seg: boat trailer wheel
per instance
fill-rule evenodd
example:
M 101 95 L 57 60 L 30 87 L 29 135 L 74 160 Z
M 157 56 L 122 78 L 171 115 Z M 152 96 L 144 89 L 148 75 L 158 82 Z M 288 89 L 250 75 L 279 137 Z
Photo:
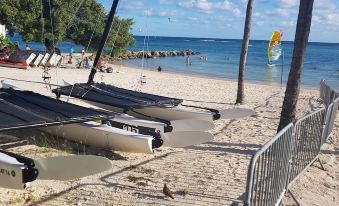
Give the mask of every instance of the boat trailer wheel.
M 152 147 L 153 149 L 161 147 L 163 144 L 163 140 L 158 138 L 154 138 L 152 141 Z

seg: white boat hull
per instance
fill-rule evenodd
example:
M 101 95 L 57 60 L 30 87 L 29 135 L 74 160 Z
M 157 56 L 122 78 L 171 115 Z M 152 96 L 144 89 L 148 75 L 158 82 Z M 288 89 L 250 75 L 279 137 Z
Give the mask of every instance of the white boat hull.
M 111 150 L 118 151 L 138 153 L 152 153 L 152 143 L 153 137 L 145 135 L 139 134 L 116 128 L 107 126 L 108 125 L 102 125 L 96 122 L 91 121 L 85 123 L 55 126 L 48 127 L 40 129 L 46 132 L 55 136 L 60 136 L 66 139 L 78 142 L 82 144 L 89 145 Z
M 177 120 L 192 119 L 196 119 L 208 121 L 213 121 L 213 113 L 207 110 L 203 110 L 183 108 L 176 108 L 156 107 L 147 107 L 139 109 L 135 109 L 133 110 L 137 112 L 141 114 L 136 113 L 132 111 L 127 112 L 127 114 L 137 117 L 143 118 L 145 117 L 144 114 L 145 115 L 165 120 L 170 121 Z M 85 102 L 92 105 L 111 111 L 114 111 L 119 113 L 123 113 L 123 109 L 91 101 L 86 100 L 82 100 Z

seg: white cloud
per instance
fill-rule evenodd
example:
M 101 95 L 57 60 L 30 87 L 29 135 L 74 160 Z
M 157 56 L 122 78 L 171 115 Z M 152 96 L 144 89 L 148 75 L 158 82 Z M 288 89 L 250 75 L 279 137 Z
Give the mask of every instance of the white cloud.
M 276 15 L 285 17 L 287 16 L 291 16 L 291 14 L 297 12 L 296 10 L 291 9 L 279 8 L 275 8 L 277 9 L 273 9 L 265 12 L 267 15 L 274 16 L 278 16 Z
M 299 1 L 300 0 L 279 0 L 280 4 L 279 2 L 279 6 L 286 7 L 293 7 L 297 5 L 298 5 Z
M 233 5 L 230 1 L 226 0 L 222 1 L 224 2 L 212 2 L 208 0 L 189 0 L 187 1 L 180 1 L 178 4 L 180 7 L 192 9 L 197 9 L 206 12 L 210 12 L 213 10 L 218 10 L 216 9 L 223 10 L 231 10 L 235 7 Z
M 312 21 L 318 22 L 318 23 L 322 22 L 322 17 L 321 16 L 313 15 L 312 17 Z
M 161 4 L 169 4 L 173 2 L 174 1 L 168 0 L 159 0 L 157 1 Z
M 258 21 L 257 20 L 256 25 L 260 26 L 264 25 L 265 22 L 263 21 Z
M 276 13 L 281 16 L 289 16 L 290 12 L 288 9 L 277 8 L 276 10 L 275 8 Z
M 181 12 L 180 12 L 173 10 L 160 10 L 156 9 L 158 10 L 152 9 L 145 9 L 144 11 L 143 9 L 143 14 L 147 16 L 162 17 L 181 17 L 185 15 Z
M 230 1 L 225 0 L 222 4 L 221 2 L 220 8 L 226 10 L 231 9 L 233 7 L 232 3 L 228 2 Z M 218 5 L 217 3 L 216 5 Z
M 333 0 L 316 0 L 318 1 L 313 1 L 315 2 L 314 5 L 314 10 L 335 10 L 336 8 L 336 4 L 331 1 Z
M 120 6 L 124 9 L 129 10 L 140 10 L 144 9 L 144 6 L 143 2 L 139 1 L 134 2 L 133 4 L 127 3 L 122 3 L 122 6 Z
M 330 13 L 325 15 L 325 18 L 328 24 L 332 25 L 339 26 L 339 13 L 337 12 L 335 13 Z
M 262 14 L 259 12 L 254 12 L 253 15 L 255 17 L 262 17 Z
M 186 18 L 192 21 L 195 21 L 196 22 L 200 20 L 196 17 L 188 17 Z
M 283 21 L 281 22 L 282 26 L 286 27 L 290 27 L 295 26 L 295 22 L 292 20 L 288 20 L 290 21 Z
M 235 16 L 240 16 L 241 15 L 241 11 L 237 8 L 234 8 L 236 9 L 232 9 L 234 10 L 232 11 Z

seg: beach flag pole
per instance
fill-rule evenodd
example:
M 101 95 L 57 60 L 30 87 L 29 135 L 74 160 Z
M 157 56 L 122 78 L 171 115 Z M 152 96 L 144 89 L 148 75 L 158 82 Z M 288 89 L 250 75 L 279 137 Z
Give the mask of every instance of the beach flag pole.
M 116 10 L 117 6 L 118 6 L 119 0 L 114 0 L 109 14 L 101 40 L 97 51 L 91 72 L 89 76 L 87 84 L 88 84 L 92 83 L 97 70 L 97 68 L 96 68 L 101 55 L 106 42 L 107 41 L 110 30 Z
M 281 89 L 282 87 L 283 81 L 283 77 L 284 63 L 284 49 L 282 46 L 282 63 L 281 76 Z

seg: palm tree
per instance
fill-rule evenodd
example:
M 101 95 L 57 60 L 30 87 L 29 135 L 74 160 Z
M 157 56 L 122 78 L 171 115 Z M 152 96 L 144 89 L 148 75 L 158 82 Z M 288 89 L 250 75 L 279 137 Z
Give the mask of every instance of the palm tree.
M 236 104 L 243 104 L 244 100 L 244 72 L 246 63 L 247 53 L 249 42 L 251 23 L 252 13 L 252 9 L 253 1 L 255 0 L 248 0 L 246 15 L 243 38 L 242 47 L 239 65 L 238 84 L 238 88 L 237 95 Z
M 295 120 L 296 113 L 296 109 L 300 88 L 301 76 L 302 72 L 302 68 L 304 61 L 304 55 L 305 53 L 311 26 L 312 14 L 314 0 L 300 0 L 299 12 L 298 17 L 295 36 L 294 47 L 292 59 L 291 66 L 284 99 L 278 131 L 285 127 L 287 125 Z

